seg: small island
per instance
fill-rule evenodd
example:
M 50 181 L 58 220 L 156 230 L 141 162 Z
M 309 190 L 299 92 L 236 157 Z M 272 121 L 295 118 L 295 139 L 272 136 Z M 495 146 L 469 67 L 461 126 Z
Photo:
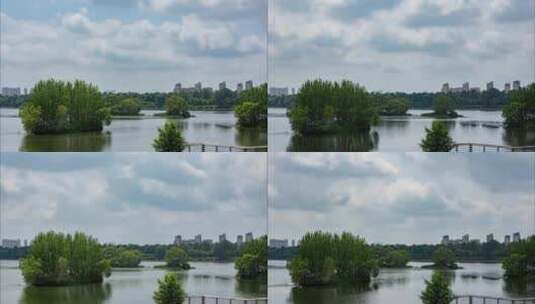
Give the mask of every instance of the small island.
M 532 281 L 535 280 L 535 236 L 532 236 L 524 240 L 521 240 L 511 245 L 508 249 L 507 256 L 503 259 L 502 266 L 505 272 L 504 276 L 508 280 L 517 279 L 524 280 L 528 280 Z
M 235 268 L 238 272 L 238 277 L 241 279 L 256 279 L 262 277 L 267 277 L 267 236 L 263 236 L 248 242 L 247 242 L 241 250 L 239 256 L 235 262 Z
M 446 247 L 442 246 L 433 252 L 432 258 L 433 264 L 421 266 L 425 269 L 449 270 L 453 270 L 462 269 L 462 267 L 458 266 L 456 262 L 456 257 L 454 252 L 450 249 Z
M 453 102 L 449 96 L 445 95 L 440 95 L 435 98 L 433 106 L 433 112 L 420 114 L 424 117 L 429 117 L 443 119 L 459 118 L 464 116 L 458 114 L 455 110 L 455 106 Z
M 188 270 L 192 268 L 188 262 L 189 261 L 189 257 L 185 250 L 179 246 L 173 246 L 166 251 L 164 259 L 166 263 L 165 265 L 159 265 L 154 268 L 164 268 L 172 270 Z
M 172 94 L 165 98 L 165 113 L 158 113 L 154 116 L 162 116 L 180 118 L 189 118 L 192 116 L 187 109 L 187 103 L 185 99 L 181 96 L 177 94 Z
M 263 84 L 258 87 L 254 87 L 244 91 L 239 94 L 238 104 L 234 107 L 234 114 L 238 121 L 238 126 L 250 128 L 267 128 L 267 103 L 268 97 L 267 88 L 267 84 Z
M 509 102 L 504 106 L 502 114 L 505 120 L 505 124 L 506 128 L 511 129 L 515 128 L 520 129 L 535 129 L 535 83 L 533 83 L 524 88 L 521 88 L 510 93 Z
M 140 263 L 141 263 L 142 255 L 139 250 L 131 249 L 119 246 L 107 246 L 103 248 L 103 254 L 106 259 L 110 260 L 112 268 L 141 268 Z

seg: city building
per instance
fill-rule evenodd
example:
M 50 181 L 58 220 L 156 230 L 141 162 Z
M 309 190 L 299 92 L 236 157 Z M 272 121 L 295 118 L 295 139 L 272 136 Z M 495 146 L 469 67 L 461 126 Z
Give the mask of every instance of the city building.
M 242 245 L 244 240 L 243 237 L 243 235 L 239 235 L 238 234 L 237 239 L 236 241 L 237 245 Z
M 250 233 L 246 233 L 245 236 L 245 242 L 248 242 L 253 240 L 253 236 L 252 232 L 248 232 Z
M 176 235 L 174 239 L 174 240 L 173 244 L 176 245 L 181 245 L 182 243 L 182 239 L 181 235 Z
M 18 88 L 4 87 L 2 89 L 2 95 L 7 96 L 17 96 L 21 94 L 21 89 L 17 87 Z
M 504 88 L 504 92 L 507 93 L 511 91 L 511 84 L 509 83 L 505 83 Z
M 477 93 L 481 92 L 481 91 L 480 87 L 472 87 L 471 89 L 470 87 L 470 92 L 477 92 Z
M 253 88 L 253 81 L 251 80 L 247 81 L 245 83 L 245 89 L 248 90 Z
M 194 86 L 195 90 L 198 91 L 202 91 L 202 84 L 201 82 L 197 82 Z
M 291 242 L 291 246 L 294 247 L 295 247 L 295 240 L 292 240 Z
M 520 242 L 521 238 L 520 234 L 521 233 L 517 232 L 513 234 L 513 242 Z
M 269 247 L 274 248 L 287 248 L 288 246 L 288 241 L 287 239 L 283 240 L 275 239 L 270 239 L 269 243 Z
M 26 238 L 24 241 L 24 246 L 27 247 L 28 247 L 28 241 Z
M 494 81 L 492 81 L 486 84 L 486 90 L 489 91 L 494 89 Z
M 489 233 L 486 237 L 486 242 L 489 243 L 494 241 L 494 235 L 492 232 L 490 235 Z
M 176 83 L 173 90 L 174 93 L 180 93 L 182 91 L 182 87 L 181 83 Z
M 283 88 L 271 87 L 269 90 L 269 94 L 272 96 L 287 96 L 288 94 L 288 88 Z
M 464 243 L 468 243 L 470 241 L 469 234 L 466 234 L 462 236 L 462 240 Z
M 510 235 L 505 235 L 504 240 L 504 244 L 506 245 L 510 244 L 511 240 L 511 239 Z
M 444 83 L 442 86 L 441 92 L 445 94 L 449 93 L 450 92 L 450 88 L 449 83 Z
M 513 90 L 520 90 L 521 86 L 521 82 L 518 80 L 517 80 L 513 82 Z
M 450 242 L 449 235 L 444 235 L 442 238 L 441 244 L 444 245 L 448 245 Z
M 24 95 L 28 95 L 28 89 L 26 88 L 24 88 Z
M 462 86 L 463 92 L 468 92 L 470 91 L 470 87 L 469 82 L 464 82 Z
M 195 236 L 194 239 L 195 243 L 199 243 L 198 244 L 202 243 L 202 238 L 201 234 L 199 234 Z
M 238 83 L 237 86 L 237 93 L 241 93 L 243 90 L 243 83 Z
M 19 239 L 2 239 L 2 247 L 7 248 L 16 248 L 21 247 L 21 240 Z
M 296 91 L 295 88 L 293 88 L 291 89 L 292 95 L 295 95 Z
M 224 82 L 219 83 L 219 90 L 222 91 L 220 90 L 225 90 L 226 88 L 226 81 L 222 81 Z
M 225 242 L 226 240 L 226 234 L 224 233 L 220 235 L 219 236 L 219 240 L 220 244 L 221 242 Z

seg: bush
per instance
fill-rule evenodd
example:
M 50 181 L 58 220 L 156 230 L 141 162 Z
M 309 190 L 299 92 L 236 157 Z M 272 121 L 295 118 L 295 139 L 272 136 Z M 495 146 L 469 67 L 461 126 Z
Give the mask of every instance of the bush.
M 535 276 L 535 237 L 533 236 L 525 240 L 521 240 L 520 242 L 512 244 L 508 251 L 507 257 L 503 259 L 502 267 L 505 271 L 505 276 L 508 278 L 525 278 L 529 276 Z
M 433 262 L 435 267 L 442 268 L 446 268 L 453 269 L 457 268 L 456 261 L 455 253 L 451 250 L 445 247 L 439 247 L 438 249 L 433 252 L 432 259 Z
M 46 233 L 40 233 L 33 241 L 28 256 L 21 260 L 21 268 L 23 276 L 26 282 L 33 285 L 42 286 L 46 286 L 65 285 L 83 283 L 95 283 L 102 282 L 104 276 L 109 276 L 111 267 L 110 261 L 104 258 L 101 248 L 96 239 L 81 233 L 76 233 L 72 236 L 69 234 L 65 235 L 61 233 L 50 232 Z
M 111 107 L 112 115 L 132 115 L 130 116 L 138 115 L 141 110 L 141 105 L 138 99 L 137 98 L 129 97 L 131 98 L 127 98 L 123 99 L 116 104 Z
M 503 107 L 502 115 L 505 119 L 505 123 L 506 127 L 531 128 L 535 127 L 535 83 L 525 88 L 520 88 L 522 89 L 510 93 L 510 102 Z
M 130 249 L 117 247 L 106 247 L 103 251 L 104 256 L 111 262 L 111 267 L 124 268 L 129 268 L 138 267 L 141 261 L 142 254 L 137 250 Z
M 433 121 L 431 129 L 425 128 L 426 136 L 421 142 L 420 146 L 424 152 L 448 152 L 452 150 L 454 143 L 452 139 L 449 135 L 449 132 L 446 125 L 440 121 Z
M 52 80 L 39 81 L 33 89 L 28 101 L 21 107 L 20 114 L 22 122 L 26 131 L 35 134 L 42 134 L 76 132 L 101 131 L 104 124 L 108 125 L 111 121 L 111 110 L 106 106 L 102 100 L 101 95 L 97 87 L 76 79 L 74 83 Z
M 380 106 L 381 108 L 381 114 L 384 115 L 388 116 L 399 115 L 406 115 L 406 114 L 409 109 L 409 104 L 407 100 L 403 98 L 393 98 L 391 99 L 386 101 Z
M 158 280 L 158 289 L 154 293 L 153 298 L 156 304 L 180 304 L 184 302 L 186 295 L 184 291 L 175 274 L 169 273 L 168 272 L 162 280 Z
M 426 289 L 422 293 L 420 297 L 424 304 L 449 304 L 454 298 L 452 290 L 449 287 L 449 283 L 447 279 L 442 272 L 434 272 L 431 281 L 425 281 Z
M 173 268 L 184 269 L 190 269 L 190 265 L 188 264 L 188 260 L 189 258 L 187 254 L 181 247 L 175 246 L 176 247 L 172 247 L 166 251 L 165 258 L 164 258 L 167 264 L 167 267 Z
M 435 98 L 433 107 L 434 111 L 435 114 L 445 116 L 454 115 L 456 116 L 454 103 L 453 102 L 448 96 L 444 95 L 440 95 Z
M 267 274 L 267 236 L 263 236 L 263 237 L 247 242 L 241 251 L 239 256 L 235 262 L 235 267 L 238 271 L 238 276 L 242 278 L 255 278 L 259 276 Z
M 191 116 L 189 112 L 187 110 L 187 104 L 184 98 L 179 95 L 175 94 L 172 94 L 166 98 L 165 103 L 166 114 L 168 115 L 185 117 L 189 117 Z
M 166 122 L 163 128 L 158 128 L 158 137 L 154 141 L 153 146 L 156 152 L 180 152 L 184 150 L 185 142 L 180 131 L 175 123 L 171 122 Z
M 251 127 L 266 126 L 267 122 L 267 101 L 268 97 L 267 90 L 267 83 L 262 85 L 242 92 L 239 97 L 239 102 L 234 111 L 235 115 L 238 120 L 238 124 L 243 127 Z

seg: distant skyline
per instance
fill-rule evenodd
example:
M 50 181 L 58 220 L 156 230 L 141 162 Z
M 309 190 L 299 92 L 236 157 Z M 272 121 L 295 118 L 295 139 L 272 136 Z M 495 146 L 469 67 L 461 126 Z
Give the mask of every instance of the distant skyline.
M 171 244 L 178 233 L 186 240 L 200 233 L 204 239 L 218 240 L 218 234 L 226 233 L 227 239 L 234 242 L 237 236 L 251 231 L 255 238 L 266 233 L 266 159 L 263 153 L 239 154 L 220 154 L 188 153 L 182 154 L 148 153 L 2 153 L 0 190 L 1 202 L 0 239 L 31 239 L 39 232 L 52 230 L 72 233 L 76 231 L 82 231 L 92 235 L 104 243 Z
M 270 2 L 269 63 L 269 84 L 275 87 L 297 87 L 306 80 L 318 78 L 336 80 L 348 79 L 361 84 L 371 91 L 430 92 L 439 91 L 442 84 L 447 82 L 458 87 L 466 80 L 483 88 L 487 82 L 495 81 L 496 87 L 503 89 L 503 83 L 519 79 L 524 85 L 535 80 L 535 5 L 534 1 L 512 0 L 491 0 L 487 1 L 457 0 L 311 0 L 294 1 L 274 0 Z
M 523 238 L 535 232 L 535 153 L 512 154 L 388 153 L 274 153 L 269 160 L 269 238 L 278 239 L 299 240 L 305 232 L 319 230 L 334 232 L 348 231 L 363 236 L 369 243 L 398 244 L 438 244 L 444 234 L 457 239 L 467 232 L 472 237 L 484 241 L 487 234 L 494 233 L 495 239 L 502 242 L 504 235 L 520 232 Z
M 221 81 L 226 81 L 229 88 L 235 88 L 237 83 L 253 80 L 256 84 L 266 82 L 267 0 L 54 0 L 19 0 L 15 1 L 2 1 L 0 5 L 1 33 L 1 87 L 32 87 L 38 80 L 52 78 L 67 80 L 81 79 L 97 84 L 102 91 L 170 92 L 178 81 L 187 87 L 201 80 L 204 85 L 214 87 Z

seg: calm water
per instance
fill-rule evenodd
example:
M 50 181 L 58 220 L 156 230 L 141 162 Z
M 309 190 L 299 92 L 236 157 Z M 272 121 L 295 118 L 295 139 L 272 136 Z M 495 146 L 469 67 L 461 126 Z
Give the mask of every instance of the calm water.
M 38 304 L 62 304 L 66 303 L 87 304 L 137 303 L 142 304 L 153 303 L 152 295 L 157 286 L 157 280 L 165 276 L 166 270 L 151 268 L 155 265 L 162 264 L 157 262 L 141 262 L 146 268 L 126 270 L 114 270 L 109 278 L 105 279 L 104 284 L 98 284 L 64 287 L 29 287 L 25 285 L 17 261 L 0 261 L 0 303 L 5 304 L 17 303 Z M 267 287 L 265 281 L 242 281 L 235 278 L 236 273 L 232 263 L 223 263 L 195 262 L 190 264 L 196 269 L 179 272 L 179 277 L 186 292 L 191 295 L 211 295 L 248 298 L 267 297 Z
M 0 108 L 0 127 L 1 147 L 2 151 L 154 151 L 152 147 L 153 140 L 157 135 L 157 129 L 165 124 L 167 118 L 152 116 L 160 111 L 141 111 L 145 115 L 141 117 L 123 118 L 114 118 L 109 126 L 105 127 L 102 133 L 87 133 L 52 135 L 27 135 L 18 116 L 18 109 Z M 255 129 L 243 129 L 235 127 L 236 121 L 233 112 L 191 111 L 195 117 L 187 119 L 169 119 L 176 121 L 181 129 L 187 142 L 194 143 L 200 143 L 241 146 L 267 146 L 267 135 L 265 130 Z
M 269 150 L 278 152 L 283 151 L 421 151 L 419 144 L 425 134 L 425 128 L 430 127 L 434 119 L 417 116 L 430 110 L 410 110 L 411 117 L 384 117 L 377 125 L 372 127 L 371 132 L 350 136 L 342 135 L 308 136 L 304 137 L 293 134 L 290 123 L 286 115 L 286 109 L 276 108 L 270 108 L 268 112 L 268 124 Z M 445 120 L 450 130 L 450 135 L 455 142 L 468 142 L 516 146 L 535 145 L 535 132 L 508 132 L 503 128 L 490 128 L 481 126 L 481 122 L 489 122 L 502 123 L 501 111 L 471 111 L 457 111 L 465 117 L 454 120 Z M 479 121 L 479 126 L 462 126 L 462 121 Z
M 409 263 L 414 269 L 382 269 L 378 277 L 374 279 L 370 285 L 365 287 L 322 287 L 298 288 L 293 285 L 288 272 L 285 268 L 286 262 L 282 261 L 269 261 L 270 267 L 268 277 L 268 291 L 271 304 L 293 303 L 298 304 L 327 304 L 334 303 L 343 304 L 347 303 L 372 304 L 415 303 L 421 303 L 419 296 L 421 292 L 425 287 L 425 280 L 430 280 L 433 270 L 418 269 L 423 263 Z M 455 294 L 470 294 L 503 297 L 535 297 L 535 284 L 517 284 L 513 285 L 507 284 L 502 280 L 491 280 L 483 279 L 481 275 L 491 274 L 502 275 L 501 264 L 459 263 L 464 269 L 448 273 L 452 289 Z M 463 273 L 477 274 L 478 278 L 474 279 L 462 278 Z

